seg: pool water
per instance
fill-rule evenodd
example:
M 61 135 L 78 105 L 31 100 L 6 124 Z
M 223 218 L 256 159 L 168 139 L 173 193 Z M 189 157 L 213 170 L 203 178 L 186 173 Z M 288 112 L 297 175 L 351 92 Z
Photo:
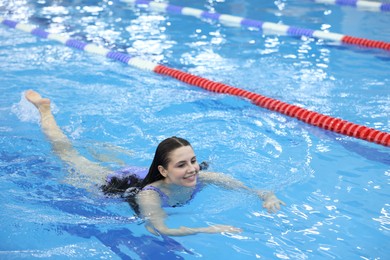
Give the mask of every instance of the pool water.
M 1 73 L 0 126 L 0 259 L 68 258 L 83 259 L 216 259 L 387 259 L 389 254 L 390 222 L 390 148 L 326 131 L 285 116 L 258 107 L 243 99 L 209 92 L 166 77 L 136 69 L 108 59 L 72 49 L 52 41 L 39 39 L 24 32 L 0 26 L 0 69 Z M 390 131 L 389 52 L 327 42 L 311 38 L 264 34 L 255 30 L 227 27 L 219 23 L 184 16 L 153 12 L 116 1 L 43 1 L 31 2 L 25 1 L 4 1 L 0 3 L 0 11 L 5 18 L 32 23 L 52 33 L 65 33 L 79 40 L 91 42 L 210 79 L 248 90 L 292 104 L 386 132 Z M 58 123 L 81 153 L 92 160 L 101 160 L 103 165 L 117 169 L 125 165 L 149 166 L 156 146 L 164 138 L 175 135 L 189 139 L 200 160 L 209 162 L 211 170 L 231 175 L 253 188 L 273 189 L 287 205 L 276 214 L 267 214 L 256 196 L 239 191 L 224 190 L 218 187 L 207 187 L 186 206 L 167 210 L 169 226 L 202 226 L 214 224 L 227 224 L 242 228 L 244 232 L 237 234 L 201 234 L 184 237 L 163 237 L 150 234 L 128 205 L 120 199 L 103 197 L 98 190 L 90 191 L 70 185 L 68 168 L 52 153 L 50 145 L 40 129 L 38 113 L 22 96 L 31 87 L 52 100 L 54 113 Z M 362 11 L 352 7 L 317 4 L 311 1 L 189 1 L 172 1 L 171 4 L 230 14 L 252 19 L 390 42 L 390 16 L 386 13 Z

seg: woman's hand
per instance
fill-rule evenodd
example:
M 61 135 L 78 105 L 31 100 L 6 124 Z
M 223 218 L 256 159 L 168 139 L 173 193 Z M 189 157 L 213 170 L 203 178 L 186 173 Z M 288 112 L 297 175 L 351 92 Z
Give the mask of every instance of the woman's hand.
M 281 207 L 281 205 L 285 206 L 286 204 L 282 201 L 277 198 L 273 193 L 268 193 L 264 195 L 264 193 L 262 192 L 258 194 L 261 196 L 259 197 L 263 198 L 264 202 L 263 203 L 263 208 L 268 209 L 266 210 L 270 213 L 276 213 Z

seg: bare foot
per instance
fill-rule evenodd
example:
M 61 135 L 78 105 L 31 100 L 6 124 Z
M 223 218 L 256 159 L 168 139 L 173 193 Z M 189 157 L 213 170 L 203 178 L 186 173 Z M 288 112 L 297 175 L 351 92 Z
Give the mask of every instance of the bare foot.
M 41 95 L 33 90 L 28 90 L 25 92 L 25 96 L 27 100 L 36 106 L 39 110 L 44 109 L 42 110 L 50 109 L 50 99 L 44 98 L 41 97 Z

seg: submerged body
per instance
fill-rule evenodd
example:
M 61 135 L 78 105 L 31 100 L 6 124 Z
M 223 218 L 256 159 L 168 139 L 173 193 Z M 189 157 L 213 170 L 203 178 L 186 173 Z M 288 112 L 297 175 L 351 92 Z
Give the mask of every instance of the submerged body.
M 38 92 L 29 89 L 25 94 L 26 99 L 34 104 L 40 113 L 42 130 L 52 144 L 54 152 L 66 163 L 83 176 L 89 188 L 98 185 L 108 194 L 120 191 L 133 208 L 147 221 L 147 229 L 154 234 L 162 233 L 168 235 L 186 235 L 202 233 L 241 232 L 241 229 L 227 225 L 218 225 L 196 228 L 183 227 L 175 228 L 166 227 L 165 221 L 167 216 L 162 207 L 172 207 L 182 205 L 191 200 L 202 185 L 214 184 L 229 189 L 240 189 L 255 193 L 264 201 L 263 206 L 270 212 L 276 212 L 284 203 L 275 196 L 272 192 L 250 189 L 241 182 L 233 178 L 223 174 L 212 172 L 201 172 L 194 150 L 187 140 L 177 137 L 173 137 L 163 140 L 157 147 L 154 158 L 147 172 L 136 167 L 128 168 L 126 182 L 121 182 L 116 173 L 109 169 L 89 160 L 78 153 L 58 126 L 51 112 L 50 99 L 42 98 Z M 135 174 L 143 174 L 142 178 L 135 178 Z M 113 182 L 117 182 L 120 186 L 112 186 Z

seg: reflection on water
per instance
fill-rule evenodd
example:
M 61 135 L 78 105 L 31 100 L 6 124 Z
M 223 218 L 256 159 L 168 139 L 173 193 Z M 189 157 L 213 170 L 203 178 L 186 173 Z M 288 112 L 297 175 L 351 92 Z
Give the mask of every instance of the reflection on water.
M 2 28 L 0 55 L 4 98 L 1 102 L 0 174 L 1 182 L 2 223 L 8 223 L 0 237 L 7 256 L 68 256 L 71 249 L 75 257 L 127 257 L 148 254 L 157 258 L 166 253 L 175 258 L 255 257 L 269 259 L 384 257 L 389 228 L 389 211 L 387 186 L 389 158 L 386 148 L 358 141 L 306 125 L 301 122 L 255 106 L 245 100 L 207 92 L 173 80 L 137 70 L 100 57 L 93 57 L 46 40 L 40 40 L 17 31 Z M 215 22 L 145 11 L 106 1 L 2 1 L 0 11 L 9 18 L 34 23 L 51 32 L 68 34 L 72 37 L 136 55 L 196 74 L 324 113 L 388 130 L 388 80 L 386 59 L 377 59 L 375 52 L 332 46 L 308 37 L 294 38 L 235 28 L 226 28 Z M 242 227 L 245 233 L 233 235 L 185 237 L 172 239 L 151 236 L 145 232 L 142 222 L 133 218 L 133 214 L 125 202 L 115 199 L 106 199 L 69 186 L 63 182 L 66 171 L 51 151 L 39 128 L 37 111 L 19 95 L 31 86 L 53 99 L 55 114 L 61 126 L 83 155 L 106 161 L 110 166 L 125 163 L 133 165 L 148 166 L 157 143 L 167 136 L 178 135 L 190 139 L 199 158 L 210 163 L 210 170 L 222 171 L 239 179 L 251 187 L 273 189 L 288 205 L 276 215 L 266 214 L 256 196 L 211 187 L 204 190 L 188 207 L 178 208 L 169 213 L 174 225 L 224 223 Z M 191 6 L 204 9 L 287 24 L 311 25 L 313 29 L 331 30 L 346 26 L 348 13 L 335 8 L 282 1 L 255 4 L 248 1 L 194 1 Z M 118 150 L 132 152 L 116 158 Z M 15 251 L 16 246 L 30 249 L 26 251 Z M 39 246 L 33 241 L 48 241 Z M 337 13 L 345 15 L 332 21 Z

